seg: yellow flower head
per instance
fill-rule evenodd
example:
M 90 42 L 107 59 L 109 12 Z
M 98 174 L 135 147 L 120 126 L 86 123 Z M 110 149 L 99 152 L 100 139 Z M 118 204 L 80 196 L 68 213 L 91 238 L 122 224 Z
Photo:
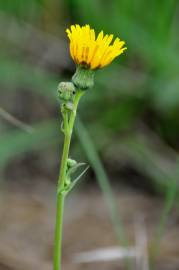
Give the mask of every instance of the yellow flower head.
M 109 64 L 118 56 L 124 52 L 128 48 L 122 46 L 126 43 L 118 38 L 117 37 L 112 44 L 113 35 L 104 35 L 102 30 L 95 38 L 95 33 L 94 29 L 91 29 L 89 25 L 86 25 L 81 27 L 78 25 L 72 25 L 70 28 L 66 30 L 68 36 L 70 41 L 70 52 L 71 56 L 76 64 L 93 70 L 96 69 L 101 68 Z

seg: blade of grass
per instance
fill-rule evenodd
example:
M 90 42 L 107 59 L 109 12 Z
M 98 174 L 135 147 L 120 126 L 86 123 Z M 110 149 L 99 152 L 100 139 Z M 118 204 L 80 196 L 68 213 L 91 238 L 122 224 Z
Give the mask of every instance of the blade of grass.
M 76 121 L 76 124 L 75 131 L 86 154 L 91 166 L 95 172 L 99 185 L 104 195 L 107 205 L 109 209 L 111 220 L 115 230 L 118 239 L 124 246 L 128 246 L 128 242 L 124 228 L 120 219 L 115 200 L 113 192 L 103 165 L 99 157 L 98 153 L 92 140 L 89 134 L 79 117 L 78 117 Z
M 169 215 L 173 207 L 176 198 L 177 192 L 176 180 L 170 180 L 168 184 L 168 189 L 166 189 L 166 192 L 164 205 L 159 222 L 158 226 L 157 226 L 153 241 L 151 247 L 151 269 L 153 269 L 154 268 L 155 260 L 158 256 L 160 252 L 161 241 L 165 231 Z
M 37 124 L 33 126 L 32 127 L 34 131 L 32 133 L 28 133 L 21 130 L 15 130 L 0 136 L 0 143 L 1 147 L 0 154 L 0 167 L 3 167 L 9 160 L 10 159 L 17 156 L 18 155 L 28 151 L 37 150 L 41 149 L 55 143 L 59 142 L 59 138 L 58 134 L 57 125 L 56 121 L 51 120 L 48 122 Z
M 8 122 L 22 130 L 23 130 L 28 133 L 32 133 L 34 131 L 32 127 L 21 121 L 9 113 L 1 107 L 0 108 L 0 117 L 1 117 L 7 121 Z

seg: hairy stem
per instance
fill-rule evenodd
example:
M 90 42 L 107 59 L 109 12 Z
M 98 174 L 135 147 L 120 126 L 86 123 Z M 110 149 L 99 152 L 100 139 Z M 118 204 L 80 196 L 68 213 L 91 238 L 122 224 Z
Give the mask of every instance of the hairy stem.
M 62 246 L 62 237 L 63 221 L 64 205 L 65 199 L 65 195 L 63 192 L 65 185 L 67 167 L 67 163 L 68 159 L 71 140 L 72 133 L 76 115 L 76 113 L 79 101 L 84 92 L 80 91 L 77 91 L 75 95 L 73 105 L 73 109 L 70 113 L 69 120 L 68 119 L 68 111 L 63 112 L 64 128 L 64 134 L 65 134 L 63 150 L 61 161 L 59 179 L 58 178 L 57 195 L 57 199 L 56 218 L 55 235 L 54 256 L 54 261 L 53 270 L 61 270 L 61 266 Z

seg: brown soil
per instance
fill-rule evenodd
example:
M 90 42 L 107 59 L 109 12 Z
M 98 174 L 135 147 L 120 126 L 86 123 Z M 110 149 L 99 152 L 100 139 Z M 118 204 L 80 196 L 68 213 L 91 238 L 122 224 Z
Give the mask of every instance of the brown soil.
M 55 211 L 55 189 L 54 185 L 50 183 L 37 184 L 30 187 L 32 188 L 1 187 L 0 204 L 0 270 L 48 270 L 52 269 L 53 239 Z M 79 270 L 83 269 L 88 270 L 96 269 L 109 270 L 120 270 L 124 269 L 122 260 L 114 261 L 82 264 L 73 262 L 74 256 L 83 251 L 90 251 L 99 248 L 110 247 L 118 245 L 115 234 L 113 230 L 106 205 L 100 192 L 86 189 L 80 192 L 73 192 L 66 202 L 66 206 L 64 226 L 63 257 L 63 270 Z M 129 238 L 131 246 L 136 245 L 135 236 L 137 227 L 142 219 L 142 225 L 146 232 L 146 236 L 150 245 L 159 218 L 163 203 L 159 200 L 144 194 L 129 191 L 116 191 L 117 205 Z M 174 209 L 172 214 L 168 219 L 167 227 L 161 242 L 161 251 L 155 265 L 157 270 L 179 270 L 179 239 L 178 216 Z M 134 261 L 132 269 L 136 269 Z M 145 268 L 140 269 L 145 270 Z

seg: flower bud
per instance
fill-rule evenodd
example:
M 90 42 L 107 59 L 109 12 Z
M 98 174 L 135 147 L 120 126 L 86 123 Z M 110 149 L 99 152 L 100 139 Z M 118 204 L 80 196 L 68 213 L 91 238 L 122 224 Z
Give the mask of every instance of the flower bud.
M 74 84 L 70 82 L 62 82 L 60 83 L 59 83 L 57 91 L 58 91 L 58 96 L 60 100 L 65 101 L 72 101 L 74 96 L 76 92 L 76 90 Z
M 67 163 L 68 168 L 71 168 L 77 165 L 77 162 L 75 160 L 68 158 Z

